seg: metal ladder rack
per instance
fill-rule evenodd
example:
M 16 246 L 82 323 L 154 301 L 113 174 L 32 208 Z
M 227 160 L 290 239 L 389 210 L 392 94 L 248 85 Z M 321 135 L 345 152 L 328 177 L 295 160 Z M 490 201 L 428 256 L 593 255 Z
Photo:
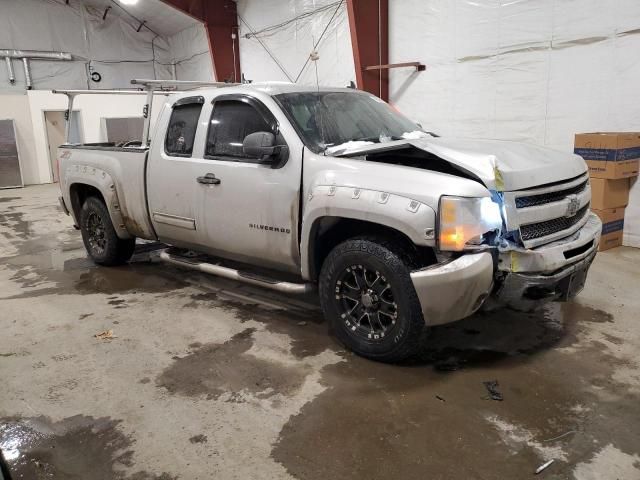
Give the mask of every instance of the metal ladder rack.
M 102 90 L 98 89 L 94 90 L 64 90 L 54 89 L 51 93 L 67 95 L 68 101 L 68 107 L 66 113 L 65 141 L 69 143 L 69 136 L 70 128 L 73 112 L 73 104 L 76 96 L 88 94 L 106 94 L 129 95 L 138 95 L 147 94 L 146 102 L 143 108 L 144 123 L 143 132 L 143 137 L 141 143 L 143 148 L 148 147 L 150 140 L 149 136 L 151 116 L 152 102 L 154 95 L 168 95 L 177 91 L 183 91 L 205 87 L 214 88 L 220 88 L 241 85 L 238 83 L 231 83 L 207 81 L 156 80 L 154 79 L 133 79 L 130 84 L 140 86 L 140 89 Z

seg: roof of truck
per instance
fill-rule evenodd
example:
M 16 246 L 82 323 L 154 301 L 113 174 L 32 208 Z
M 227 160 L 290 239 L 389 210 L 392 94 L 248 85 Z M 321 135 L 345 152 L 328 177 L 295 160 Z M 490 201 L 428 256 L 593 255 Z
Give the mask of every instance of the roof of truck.
M 274 96 L 282 94 L 295 93 L 335 92 L 356 93 L 365 94 L 363 91 L 351 88 L 341 88 L 337 87 L 301 85 L 295 83 L 271 81 L 272 82 L 258 82 L 243 84 L 229 84 L 228 86 L 212 87 L 204 86 L 194 89 L 177 91 L 171 94 L 172 102 L 184 97 L 188 97 L 201 92 L 206 94 L 215 92 L 217 97 L 218 94 L 233 94 L 255 92 L 263 95 Z
M 288 82 L 271 81 L 269 82 L 257 82 L 238 85 L 231 85 L 214 89 L 217 91 L 221 88 L 226 91 L 228 89 L 237 93 L 238 89 L 257 91 L 271 96 L 288 93 L 321 92 L 337 92 L 341 91 L 348 92 L 356 92 L 357 90 L 350 88 L 343 88 L 323 86 L 317 87 L 318 86 L 301 85 Z M 182 97 L 192 91 L 181 91 Z M 210 90 L 207 86 L 198 90 Z
M 285 93 L 328 91 L 345 91 L 352 92 L 355 90 L 348 88 L 342 88 L 323 86 L 319 86 L 302 85 L 289 82 L 279 82 L 273 81 L 271 82 L 257 82 L 243 85 L 241 87 L 260 91 L 267 94 L 274 95 Z

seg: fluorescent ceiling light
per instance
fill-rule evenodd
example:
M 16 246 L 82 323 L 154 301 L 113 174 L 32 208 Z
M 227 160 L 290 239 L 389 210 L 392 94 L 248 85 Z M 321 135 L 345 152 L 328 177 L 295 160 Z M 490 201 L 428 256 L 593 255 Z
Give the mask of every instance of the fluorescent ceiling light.
M 137 0 L 118 0 L 124 5 L 133 5 L 137 3 L 139 1 Z

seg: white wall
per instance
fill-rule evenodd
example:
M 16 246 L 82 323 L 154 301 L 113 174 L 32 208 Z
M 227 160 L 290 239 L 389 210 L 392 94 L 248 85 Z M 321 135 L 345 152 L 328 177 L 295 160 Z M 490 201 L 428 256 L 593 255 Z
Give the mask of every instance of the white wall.
M 207 81 L 214 80 L 214 74 L 207 34 L 203 24 L 197 24 L 167 38 L 167 42 L 169 46 L 169 51 L 170 63 L 176 64 L 176 76 L 178 80 L 198 80 Z
M 640 248 L 640 182 L 638 177 L 631 179 L 632 188 L 631 186 L 629 204 L 625 212 L 625 224 L 623 236 L 623 245 Z
M 0 48 L 7 49 L 62 51 L 73 54 L 73 61 L 49 61 L 35 60 L 30 63 L 35 89 L 68 88 L 118 88 L 129 87 L 130 78 L 171 78 L 170 68 L 155 61 L 167 55 L 168 45 L 166 41 L 143 28 L 140 32 L 135 32 L 135 27 L 112 12 L 107 15 L 106 20 L 102 20 L 102 11 L 85 5 L 76 0 L 71 0 L 70 4 L 49 0 L 0 0 Z M 0 66 L 0 93 L 20 93 L 25 89 L 22 62 L 14 59 L 14 65 L 17 81 L 15 86 L 8 85 L 4 63 Z M 90 67 L 102 75 L 102 80 L 99 84 L 88 80 L 87 72 Z
M 515 2 L 503 0 L 429 0 L 395 0 L 390 3 L 390 62 L 417 60 L 427 64 L 427 71 L 415 74 L 409 70 L 393 70 L 391 77 L 391 100 L 407 113 L 435 131 L 448 135 L 517 139 L 567 150 L 572 148 L 574 132 L 640 129 L 640 110 L 630 100 L 640 95 L 640 2 L 632 0 L 528 0 Z
M 13 60 L 17 82 L 13 86 L 9 84 L 4 59 L 0 59 L 0 118 L 11 118 L 15 120 L 22 171 L 25 185 L 52 182 L 43 111 L 48 110 L 65 110 L 68 104 L 65 96 L 50 94 L 50 89 L 98 89 L 129 88 L 131 78 L 172 78 L 171 63 L 178 61 L 178 78 L 212 79 L 209 46 L 201 24 L 171 37 L 171 42 L 155 35 L 144 28 L 136 33 L 136 26 L 111 11 L 103 21 L 103 12 L 76 0 L 71 0 L 67 6 L 64 1 L 46 0 L 0 0 L 0 49 L 63 51 L 73 54 L 73 61 L 30 61 L 34 90 L 26 93 L 22 61 Z M 74 110 L 81 109 L 81 127 L 86 142 L 102 142 L 100 117 L 141 116 L 144 97 L 102 96 L 78 97 Z M 89 81 L 87 73 L 91 68 L 103 75 L 100 83 Z
M 239 15 L 240 35 L 239 39 L 241 68 L 247 79 L 255 81 L 264 81 L 273 80 L 284 81 L 295 80 L 312 50 L 314 42 L 318 40 L 336 10 L 337 5 L 291 23 L 276 30 L 262 33 L 258 37 L 281 65 L 288 74 L 284 73 L 261 44 L 256 37 L 246 38 L 245 35 L 299 16 L 336 2 L 332 0 L 266 0 L 262 1 L 248 0 L 238 0 L 237 7 Z M 345 1 L 343 2 L 317 48 L 321 59 L 317 62 L 319 83 L 323 85 L 345 87 L 351 80 L 355 81 L 355 74 Z M 300 84 L 316 85 L 316 74 L 313 62 L 309 63 L 298 79 Z
M 497 138 L 526 141 L 572 152 L 574 134 L 578 132 L 607 131 L 640 131 L 640 2 L 636 0 L 428 0 L 394 0 L 390 2 L 390 62 L 419 61 L 427 65 L 426 72 L 415 73 L 408 69 L 392 71 L 390 81 L 391 102 L 426 128 L 444 135 L 483 138 Z M 635 182 L 626 216 L 627 242 L 640 246 L 640 182 Z
M 101 142 L 106 141 L 101 126 L 101 118 L 141 116 L 146 97 L 142 95 L 86 95 L 77 97 L 74 103 L 74 111 L 79 111 L 80 121 L 80 129 L 85 143 Z M 44 116 L 44 112 L 48 110 L 65 110 L 67 106 L 66 96 L 53 94 L 48 91 L 30 91 L 27 96 L 28 100 L 28 110 L 30 114 L 33 146 L 35 151 L 35 158 L 28 161 L 22 161 L 23 165 L 32 165 L 33 171 L 25 180 L 25 184 L 38 183 L 48 183 L 52 181 Z M 158 95 L 153 101 L 151 131 L 160 112 L 164 97 Z

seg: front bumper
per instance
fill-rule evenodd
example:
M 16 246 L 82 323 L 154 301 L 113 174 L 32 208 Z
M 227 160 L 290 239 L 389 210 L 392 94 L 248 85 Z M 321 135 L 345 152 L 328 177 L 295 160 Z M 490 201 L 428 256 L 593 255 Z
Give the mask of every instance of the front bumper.
M 520 310 L 531 310 L 546 301 L 564 301 L 574 296 L 581 290 L 589 268 L 596 254 L 600 238 L 601 223 L 598 217 L 591 213 L 585 225 L 569 237 L 533 249 L 513 248 L 499 252 L 497 259 L 488 251 L 464 255 L 452 261 L 412 272 L 411 277 L 421 305 L 425 321 L 430 326 L 452 322 L 469 316 L 481 307 L 492 308 L 507 306 Z
M 597 252 L 594 250 L 585 258 L 552 274 L 536 273 L 531 274 L 523 273 L 511 273 L 507 275 L 500 287 L 493 296 L 490 303 L 500 306 L 507 306 L 516 310 L 527 311 L 533 310 L 539 306 L 541 302 L 556 301 L 566 301 L 575 296 L 582 290 L 588 271 Z
M 411 273 L 411 277 L 421 305 L 425 321 L 429 326 L 447 323 L 462 319 L 472 314 L 480 307 L 493 288 L 494 266 L 492 255 L 487 252 L 465 255 L 450 262 L 429 267 Z
M 602 224 L 597 215 L 590 213 L 586 223 L 581 229 L 565 239 L 547 244 L 534 249 L 514 249 L 500 254 L 497 275 L 500 279 L 498 286 L 485 307 L 490 308 L 506 306 L 519 310 L 529 311 L 539 306 L 541 302 L 554 301 L 565 301 L 576 295 L 582 288 L 587 273 L 596 254 L 600 239 Z

